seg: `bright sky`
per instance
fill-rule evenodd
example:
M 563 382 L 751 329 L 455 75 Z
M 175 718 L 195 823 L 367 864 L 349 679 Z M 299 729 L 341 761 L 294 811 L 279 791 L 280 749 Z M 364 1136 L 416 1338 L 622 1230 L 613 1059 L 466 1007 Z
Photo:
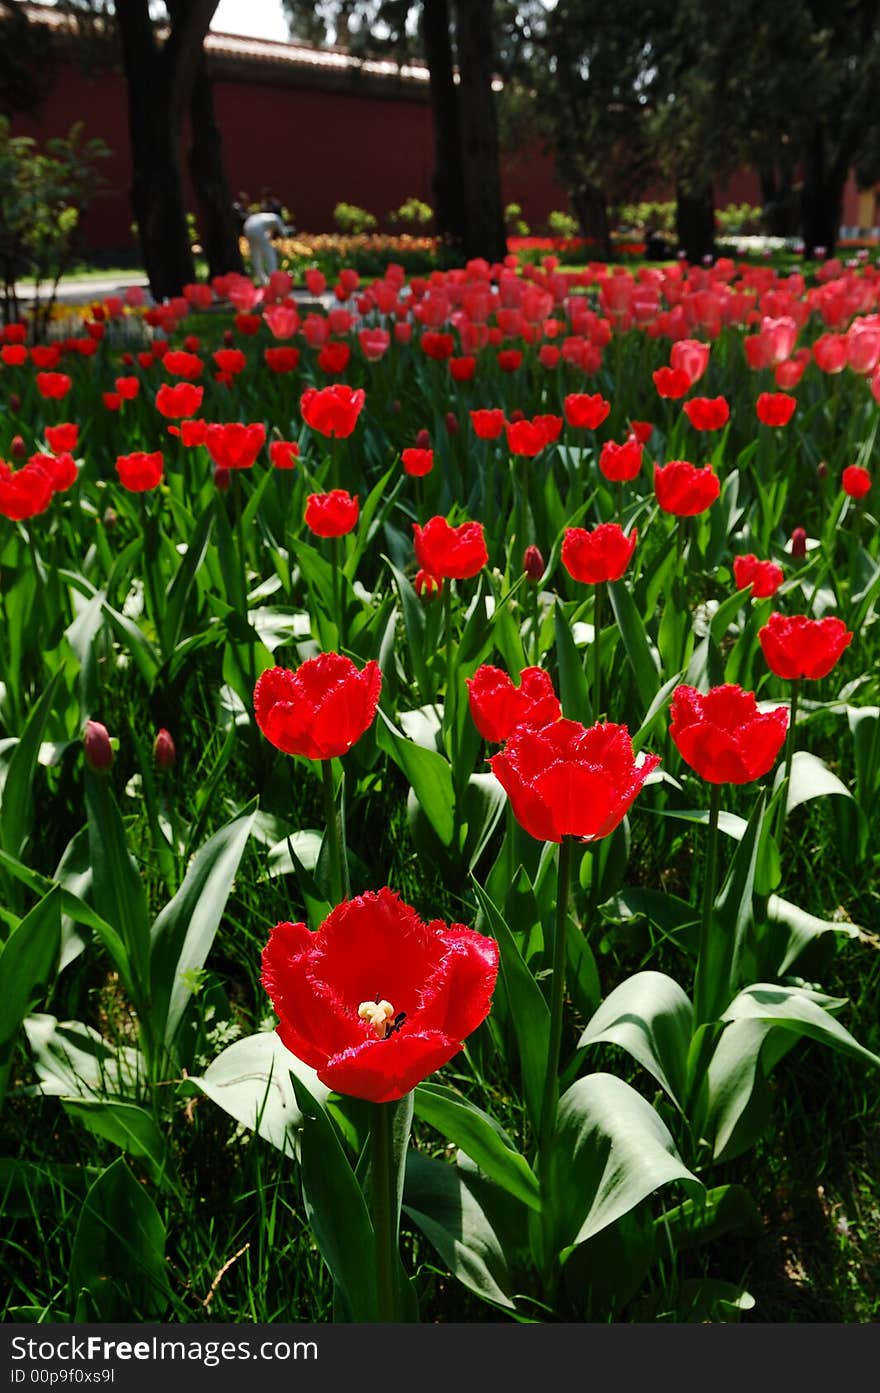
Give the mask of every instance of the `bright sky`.
M 288 30 L 280 0 L 220 0 L 211 27 L 214 31 L 282 41 L 288 38 Z

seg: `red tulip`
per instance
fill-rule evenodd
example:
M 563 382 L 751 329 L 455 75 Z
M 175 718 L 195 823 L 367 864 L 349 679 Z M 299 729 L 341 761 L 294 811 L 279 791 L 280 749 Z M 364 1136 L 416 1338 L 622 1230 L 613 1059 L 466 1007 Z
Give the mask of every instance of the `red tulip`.
M 100 722 L 90 719 L 86 722 L 83 738 L 84 749 L 87 761 L 93 769 L 100 772 L 105 771 L 111 767 L 114 761 L 114 753 L 107 728 Z
M 687 461 L 671 461 L 664 466 L 655 465 L 654 476 L 655 492 L 661 509 L 678 516 L 695 516 L 705 511 L 720 497 L 720 481 L 709 464 L 702 468 L 697 467 Z
M 508 674 L 494 666 L 483 664 L 467 682 L 471 717 L 480 735 L 491 743 L 503 743 L 520 726 L 542 728 L 561 717 L 561 705 L 554 691 L 551 676 L 539 667 L 525 668 L 520 675 L 520 685 L 516 686 Z
M 853 635 L 839 618 L 831 617 L 812 619 L 802 616 L 785 616 L 774 612 L 758 635 L 764 656 L 771 670 L 779 677 L 788 680 L 806 679 L 819 680 L 830 672 L 852 640 Z
M 754 694 L 734 684 L 727 684 L 712 689 L 704 695 L 691 686 L 678 686 L 672 695 L 670 735 L 683 759 L 706 781 L 716 784 L 725 783 L 744 784 L 765 776 L 773 766 L 785 740 L 789 717 L 786 707 L 778 707 L 768 713 L 759 712 Z
M 204 369 L 204 364 L 201 358 L 196 354 L 180 350 L 165 351 L 163 359 L 163 364 L 167 371 L 173 375 L 192 381 L 202 376 Z
M 653 432 L 653 425 L 650 421 L 630 420 L 629 424 L 630 428 L 630 437 L 633 438 L 643 445 L 648 443 Z
M 116 461 L 116 468 L 120 481 L 126 489 L 132 492 L 145 492 L 154 489 L 161 483 L 163 475 L 163 457 L 161 451 L 151 452 L 136 452 L 118 457 Z
M 261 423 L 249 423 L 230 422 L 208 424 L 205 435 L 205 444 L 215 464 L 228 469 L 251 468 L 265 442 L 266 436 L 265 426 Z
M 545 428 L 537 421 L 523 420 L 510 421 L 505 427 L 509 452 L 513 455 L 519 455 L 531 458 L 535 456 L 543 450 L 548 442 Z
M 158 388 L 156 399 L 156 406 L 161 415 L 167 418 L 193 417 L 201 405 L 204 392 L 203 387 L 184 382 L 174 385 L 164 384 Z
M 561 433 L 563 422 L 562 417 L 550 413 L 538 415 L 532 418 L 532 425 L 542 430 L 545 438 L 545 444 L 551 444 L 557 441 Z
M 22 521 L 43 513 L 49 507 L 53 494 L 52 481 L 47 472 L 38 465 L 27 464 L 20 470 L 13 472 L 0 460 L 0 514 L 11 520 Z
M 352 434 L 365 401 L 364 389 L 353 389 L 345 384 L 340 383 L 322 389 L 308 388 L 302 395 L 300 404 L 303 417 L 311 428 L 327 436 L 345 439 Z
M 433 467 L 433 450 L 411 447 L 403 450 L 401 457 L 404 470 L 407 474 L 417 477 L 421 477 L 428 474 Z
M 443 361 L 451 357 L 454 351 L 455 342 L 452 334 L 440 333 L 426 330 L 421 336 L 420 343 L 422 349 L 426 356 L 436 361 Z
M 116 412 L 121 410 L 123 400 L 120 394 L 116 392 L 104 392 L 102 395 L 102 401 L 105 408 L 109 411 Z
M 472 380 L 475 374 L 477 363 L 477 358 L 469 354 L 457 357 L 452 357 L 448 360 L 450 375 L 455 382 L 466 382 Z
M 534 839 L 558 842 L 567 834 L 588 842 L 609 835 L 620 823 L 659 759 L 651 754 L 636 761 L 626 726 L 597 723 L 589 729 L 572 720 L 561 719 L 539 731 L 521 727 L 513 732 L 502 751 L 488 761 L 508 795 L 516 820 Z
M 568 394 L 564 400 L 563 405 L 566 422 L 573 428 L 595 430 L 607 419 L 611 409 L 611 404 L 599 394 Z
M 383 1104 L 400 1098 L 453 1057 L 489 1013 L 498 970 L 497 943 L 461 924 L 426 923 L 388 887 L 352 898 L 336 907 L 314 934 L 303 924 L 282 923 L 275 926 L 263 955 L 262 980 L 279 1017 L 278 1034 L 291 1053 L 316 1070 L 321 1083 L 337 1092 Z
M 140 389 L 140 380 L 134 376 L 122 376 L 115 379 L 115 387 L 117 392 L 124 401 L 134 400 L 138 396 Z
M 546 566 L 544 558 L 538 547 L 531 543 L 525 548 L 523 556 L 523 569 L 528 581 L 533 584 L 537 583 L 542 579 Z
M 269 446 L 269 454 L 272 464 L 277 468 L 287 470 L 295 468 L 296 462 L 299 457 L 299 446 L 297 442 L 281 440 L 272 440 Z
M 74 423 L 63 423 L 55 426 L 46 426 L 44 431 L 46 440 L 51 451 L 56 454 L 67 452 L 74 452 L 78 441 L 79 426 Z
M 820 369 L 827 374 L 835 374 L 843 371 L 847 363 L 847 340 L 842 334 L 827 333 L 820 336 L 813 345 L 813 356 Z
M 686 395 L 691 385 L 690 377 L 683 370 L 670 367 L 662 367 L 651 374 L 657 391 L 662 398 L 671 399 L 678 399 Z
M 861 499 L 870 491 L 872 484 L 871 476 L 868 470 L 858 465 L 851 465 L 844 468 L 842 475 L 842 488 L 850 497 Z
M 705 372 L 710 358 L 710 345 L 694 339 L 682 339 L 673 344 L 670 353 L 670 363 L 672 370 L 684 373 L 691 387 Z
M 607 480 L 614 482 L 629 481 L 636 477 L 642 467 L 643 447 L 638 439 L 633 438 L 621 443 L 609 441 L 604 444 L 600 453 L 598 464 L 600 471 Z
M 65 397 L 72 387 L 72 378 L 67 374 L 55 372 L 37 372 L 35 380 L 38 391 L 44 398 L 57 400 Z
M 756 413 L 762 424 L 773 427 L 783 427 L 789 423 L 796 407 L 796 399 L 792 396 L 782 392 L 776 393 L 765 393 L 759 394 L 756 404 Z
M 771 597 L 778 590 L 784 579 L 784 575 L 781 567 L 770 561 L 761 561 L 753 554 L 744 554 L 733 558 L 733 568 L 735 583 L 739 591 L 751 585 L 753 598 L 758 599 Z
M 77 466 L 72 456 L 68 451 L 57 455 L 41 453 L 33 454 L 29 460 L 29 464 L 38 466 L 48 475 L 54 492 L 65 492 L 76 482 L 78 475 Z
M 728 422 L 730 415 L 729 405 L 724 397 L 720 396 L 714 398 L 694 398 L 684 404 L 684 410 L 692 427 L 700 431 L 713 431 L 721 428 Z
M 275 346 L 264 349 L 264 359 L 268 368 L 276 374 L 283 374 L 293 372 L 299 364 L 300 350 L 291 346 Z
M 325 493 L 308 495 L 304 516 L 305 523 L 314 534 L 327 538 L 340 537 L 352 531 L 357 524 L 359 516 L 359 498 L 342 489 L 335 489 Z
M 488 561 L 488 557 L 482 524 L 475 522 L 465 522 L 453 528 L 443 516 L 434 516 L 423 526 L 413 523 L 415 553 L 420 567 L 436 577 L 451 579 L 467 579 L 477 574 Z
M 157 765 L 161 768 L 172 768 L 176 762 L 176 750 L 172 736 L 166 728 L 160 728 L 156 736 L 153 747 L 153 757 Z
M 510 349 L 498 350 L 497 359 L 499 369 L 503 372 L 511 373 L 519 369 L 522 362 L 523 354 L 522 350 Z
M 792 559 L 803 559 L 807 553 L 807 535 L 805 529 L 799 526 L 794 528 L 791 534 L 790 542 Z
M 350 360 L 351 350 L 350 346 L 347 342 L 334 340 L 325 343 L 318 354 L 317 365 L 319 370 L 330 375 L 341 375 L 346 369 Z
M 373 723 L 379 701 L 382 679 L 378 663 L 371 661 L 360 671 L 347 656 L 326 652 L 306 661 L 295 671 L 278 667 L 264 671 L 257 682 L 254 693 L 254 710 L 258 727 L 270 742 L 285 753 L 318 760 L 343 756 Z
M 247 365 L 246 355 L 238 348 L 223 348 L 214 352 L 212 356 L 214 361 L 221 372 L 233 376 L 241 373 Z
M 590 532 L 582 528 L 571 528 L 566 530 L 561 549 L 561 559 L 564 566 L 573 579 L 583 583 L 594 584 L 620 579 L 629 565 L 637 540 L 637 528 L 628 537 L 617 523 L 603 523 Z
M 28 356 L 28 351 L 24 344 L 4 344 L 0 352 L 0 360 L 5 366 L 14 367 L 21 366 L 26 363 Z

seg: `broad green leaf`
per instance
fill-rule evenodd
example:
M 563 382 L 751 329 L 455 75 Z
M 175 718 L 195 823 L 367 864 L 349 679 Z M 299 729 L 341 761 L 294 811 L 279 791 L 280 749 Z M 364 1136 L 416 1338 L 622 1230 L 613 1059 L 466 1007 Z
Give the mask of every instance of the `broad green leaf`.
M 557 599 L 555 604 L 554 639 L 559 675 L 559 694 L 563 712 L 567 718 L 586 722 L 588 714 L 594 714 L 581 654 L 575 644 L 570 625 L 561 602 Z
M 33 783 L 46 725 L 54 704 L 60 676 L 60 670 L 49 683 L 31 712 L 23 732 L 12 754 L 3 788 L 0 810 L 0 839 L 3 849 L 12 856 L 18 857 L 32 826 L 35 806 Z
M 647 712 L 657 692 L 659 669 L 654 651 L 650 645 L 644 623 L 636 607 L 627 584 L 623 581 L 608 582 L 608 593 L 626 654 L 634 675 L 641 702 Z
M 543 1200 L 553 1214 L 554 1245 L 563 1261 L 571 1249 L 604 1230 L 657 1190 L 678 1181 L 694 1196 L 703 1186 L 680 1159 L 669 1131 L 651 1105 L 630 1086 L 612 1075 L 598 1073 L 576 1081 L 560 1098 L 550 1161 L 548 1188 Z
M 36 1001 L 47 991 L 55 975 L 61 944 L 61 891 L 55 886 L 30 912 L 13 931 L 0 953 L 0 972 L 4 987 L 0 995 L 0 1104 L 5 1096 L 15 1042 L 19 1029 Z
M 172 652 L 180 640 L 184 617 L 193 584 L 206 553 L 215 516 L 214 509 L 207 507 L 189 536 L 186 552 L 168 588 L 164 606 L 163 633 L 165 652 Z
M 660 1215 L 654 1222 L 655 1229 L 662 1235 L 661 1243 L 674 1253 L 702 1246 L 716 1240 L 729 1232 L 739 1232 L 748 1237 L 757 1237 L 763 1232 L 763 1220 L 755 1202 L 747 1189 L 741 1184 L 725 1184 L 706 1191 L 704 1195 L 689 1199 Z
M 409 781 L 416 797 L 437 835 L 445 846 L 451 846 L 455 835 L 455 803 L 452 775 L 449 762 L 441 755 L 404 738 L 380 709 L 378 713 L 380 720 L 376 727 L 376 741 L 397 763 Z
M 364 1196 L 330 1119 L 321 1103 L 315 1098 L 301 1077 L 291 1072 L 291 1082 L 303 1119 L 298 1145 L 304 1199 L 307 1216 L 320 1252 L 342 1297 L 349 1319 L 353 1321 L 372 1321 L 376 1320 L 377 1298 L 374 1263 L 364 1257 L 373 1253 L 374 1231 Z
M 137 995 L 135 1004 L 140 1011 L 146 1007 L 149 991 L 149 924 L 144 886 L 128 848 L 124 826 L 107 776 L 87 768 L 85 772 L 86 805 L 89 834 L 89 852 L 93 874 L 93 896 L 97 911 L 122 938 L 131 968 L 133 988 Z
M 135 622 L 130 618 L 112 608 L 108 603 L 104 603 L 103 611 L 121 642 L 125 644 L 141 676 L 149 689 L 152 687 L 160 666 L 160 659 L 153 646 Z
M 537 1128 L 540 1120 L 549 1044 L 549 1011 L 541 990 L 523 959 L 515 939 L 502 915 L 477 881 L 473 880 L 474 889 L 488 928 L 499 945 L 501 971 L 518 1045 L 526 1105 L 533 1127 Z
M 256 809 L 255 802 L 239 816 L 215 833 L 193 858 L 180 889 L 157 917 L 151 932 L 151 1009 L 155 1032 L 170 1048 L 192 996 L 192 975 L 203 967 L 220 923 L 250 832 Z
M 106 1139 L 135 1156 L 145 1159 L 149 1164 L 155 1180 L 162 1181 L 168 1161 L 164 1139 L 153 1116 L 142 1108 L 132 1103 L 116 1101 L 62 1098 L 62 1105 L 67 1115 L 79 1122 L 95 1135 Z
M 80 1299 L 83 1292 L 88 1297 L 84 1314 L 100 1321 L 161 1320 L 169 1301 L 164 1225 L 151 1198 L 121 1157 L 99 1176 L 85 1197 L 76 1230 L 68 1282 L 71 1307 L 81 1310 Z
M 79 1021 L 60 1021 L 48 1014 L 33 1014 L 25 1018 L 24 1026 L 33 1065 L 40 1082 L 38 1091 L 47 1096 L 97 1098 L 139 1096 L 144 1084 L 143 1057 L 135 1047 L 121 1045 L 115 1048 L 103 1039 L 97 1030 Z
M 487 1215 L 455 1166 L 410 1150 L 407 1161 L 403 1209 L 434 1246 L 448 1269 L 465 1287 L 492 1305 L 510 1311 L 514 1310 L 513 1288 L 503 1249 Z
M 674 1102 L 681 1108 L 685 1098 L 687 1059 L 692 1030 L 693 1013 L 690 1001 L 682 989 L 669 976 L 653 971 L 643 971 L 627 979 L 612 991 L 591 1018 L 579 1041 L 580 1048 L 603 1041 L 617 1044 L 635 1058 L 660 1084 Z
M 527 1161 L 515 1148 L 514 1144 L 495 1120 L 450 1088 L 437 1084 L 423 1083 L 415 1090 L 415 1111 L 417 1116 L 431 1125 L 468 1155 L 484 1173 L 529 1207 L 540 1211 L 540 1197 L 538 1181 Z
M 796 750 L 793 755 L 792 766 L 787 802 L 787 811 L 791 811 L 804 802 L 821 797 L 836 796 L 851 799 L 852 795 L 847 787 L 828 767 L 821 759 L 807 751 Z M 780 784 L 784 776 L 784 766 L 780 764 L 775 781 L 775 787 Z
M 202 1076 L 190 1078 L 203 1093 L 237 1121 L 257 1133 L 279 1150 L 291 1156 L 295 1150 L 295 1129 L 301 1125 L 302 1117 L 290 1080 L 291 1070 L 302 1074 L 312 1095 L 324 1103 L 327 1093 L 312 1070 L 294 1057 L 286 1048 L 274 1030 L 248 1036 L 231 1044 L 216 1057 Z
M 406 635 L 408 651 L 416 681 L 423 700 L 427 700 L 431 689 L 425 656 L 425 611 L 410 582 L 386 555 L 384 558 L 391 572 L 400 597 Z
M 765 812 L 765 794 L 761 791 L 746 830 L 738 845 L 721 890 L 716 898 L 705 960 L 698 966 L 705 985 L 705 1020 L 717 1019 L 733 997 L 737 983 L 740 957 L 746 933 L 752 921 L 754 884 L 761 830 Z

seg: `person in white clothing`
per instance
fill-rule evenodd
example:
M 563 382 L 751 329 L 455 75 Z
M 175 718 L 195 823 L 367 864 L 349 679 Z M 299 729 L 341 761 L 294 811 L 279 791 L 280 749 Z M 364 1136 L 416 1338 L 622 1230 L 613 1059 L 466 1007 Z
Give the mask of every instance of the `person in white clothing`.
M 243 226 L 243 232 L 249 243 L 254 281 L 264 285 L 272 272 L 278 269 L 278 256 L 271 240 L 271 236 L 283 236 L 287 230 L 280 217 L 275 213 L 261 211 L 248 215 Z

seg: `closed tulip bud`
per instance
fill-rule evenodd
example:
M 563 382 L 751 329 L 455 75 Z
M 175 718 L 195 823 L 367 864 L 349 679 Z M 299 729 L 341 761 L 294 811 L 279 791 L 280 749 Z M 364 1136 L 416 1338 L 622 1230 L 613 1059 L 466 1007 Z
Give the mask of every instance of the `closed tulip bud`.
M 113 765 L 114 755 L 108 731 L 102 723 L 90 719 L 86 723 L 83 739 L 86 758 L 91 768 L 97 771 L 106 771 Z
M 824 461 L 820 461 L 817 467 L 816 473 L 819 480 L 824 481 L 828 474 L 828 464 Z
M 395 399 L 391 404 L 391 408 L 392 414 L 397 415 L 401 413 L 402 407 L 400 400 Z
M 113 508 L 109 507 L 104 510 L 102 520 L 103 526 L 108 530 L 112 530 L 116 527 L 118 520 L 118 515 Z
M 166 728 L 160 728 L 155 739 L 153 749 L 153 756 L 157 765 L 163 769 L 172 767 L 176 762 L 176 750 L 172 736 Z
M 512 411 L 509 418 L 511 422 L 521 421 L 525 419 L 525 415 L 522 409 L 517 408 Z
M 226 492 L 230 485 L 231 475 L 230 470 L 223 466 L 216 466 L 214 470 L 214 476 L 213 476 L 215 487 L 220 491 Z
M 445 418 L 445 424 L 446 430 L 449 435 L 454 435 L 458 433 L 459 429 L 459 423 L 456 415 L 452 412 L 447 412 Z
M 807 540 L 807 535 L 804 527 L 796 527 L 791 534 L 791 556 L 795 559 L 802 559 L 806 556 L 807 548 L 806 544 Z
M 525 549 L 523 557 L 523 569 L 529 582 L 538 583 L 544 574 L 545 566 L 545 561 L 538 547 L 534 545 L 529 545 Z
M 417 432 L 414 443 L 416 448 L 423 449 L 427 449 L 431 447 L 431 441 L 429 432 L 426 428 L 422 428 Z
M 19 433 L 12 438 L 10 445 L 10 451 L 12 458 L 17 460 L 22 459 L 27 455 L 27 448 L 23 438 Z
M 235 339 L 233 332 L 228 329 L 224 331 L 223 338 L 224 346 L 229 347 L 234 345 Z
M 21 396 L 17 393 L 14 392 L 10 394 L 8 399 L 10 410 L 15 413 L 19 412 L 21 408 Z

